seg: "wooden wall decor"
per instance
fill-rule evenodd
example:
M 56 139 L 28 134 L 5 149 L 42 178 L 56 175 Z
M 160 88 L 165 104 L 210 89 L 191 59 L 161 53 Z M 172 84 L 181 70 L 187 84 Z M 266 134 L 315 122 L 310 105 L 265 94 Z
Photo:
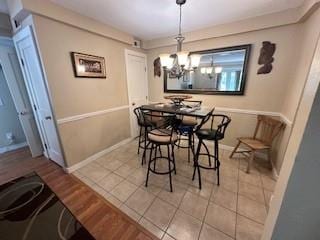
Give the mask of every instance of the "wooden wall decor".
M 155 59 L 153 63 L 154 67 L 154 76 L 162 77 L 161 76 L 161 66 L 160 57 L 159 57 Z
M 267 74 L 271 72 L 273 68 L 273 66 L 272 64 L 274 60 L 273 56 L 276 50 L 276 44 L 272 43 L 269 41 L 265 41 L 262 43 L 262 47 L 260 51 L 260 55 L 258 60 L 258 64 L 263 66 L 259 68 L 257 74 Z

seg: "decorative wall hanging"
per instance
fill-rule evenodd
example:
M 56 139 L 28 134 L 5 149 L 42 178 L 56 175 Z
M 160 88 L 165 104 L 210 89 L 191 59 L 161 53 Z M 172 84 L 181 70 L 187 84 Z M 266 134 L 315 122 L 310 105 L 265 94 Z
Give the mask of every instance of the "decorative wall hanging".
M 161 66 L 160 57 L 159 57 L 155 59 L 153 63 L 154 67 L 154 76 L 162 77 L 161 76 Z
M 106 78 L 106 70 L 105 61 L 104 57 L 89 55 L 75 52 L 71 52 L 71 55 L 72 61 L 75 77 L 94 78 Z
M 259 68 L 257 73 L 260 74 L 267 74 L 271 72 L 273 68 L 273 66 L 272 64 L 274 60 L 273 56 L 276 50 L 276 44 L 272 43 L 268 41 L 264 41 L 262 44 L 262 47 L 260 51 L 260 55 L 258 60 L 258 64 L 263 66 Z

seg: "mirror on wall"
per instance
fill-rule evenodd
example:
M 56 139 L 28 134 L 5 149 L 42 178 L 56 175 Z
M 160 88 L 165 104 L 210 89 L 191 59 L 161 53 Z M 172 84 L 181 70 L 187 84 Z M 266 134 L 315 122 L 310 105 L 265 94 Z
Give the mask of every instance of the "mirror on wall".
M 165 92 L 172 93 L 208 94 L 244 95 L 244 91 L 251 45 L 238 46 L 194 52 L 189 54 L 199 54 L 201 57 L 199 66 L 194 69 L 185 66 L 185 74 L 178 79 L 174 73 L 174 69 L 168 70 L 164 70 L 164 88 Z

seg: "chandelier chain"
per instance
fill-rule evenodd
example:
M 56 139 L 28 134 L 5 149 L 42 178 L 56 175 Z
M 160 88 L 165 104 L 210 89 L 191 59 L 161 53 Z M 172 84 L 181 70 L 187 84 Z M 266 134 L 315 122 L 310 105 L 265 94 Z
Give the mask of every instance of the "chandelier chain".
M 180 12 L 179 25 L 179 36 L 181 36 L 181 31 L 182 17 L 182 5 L 180 5 Z

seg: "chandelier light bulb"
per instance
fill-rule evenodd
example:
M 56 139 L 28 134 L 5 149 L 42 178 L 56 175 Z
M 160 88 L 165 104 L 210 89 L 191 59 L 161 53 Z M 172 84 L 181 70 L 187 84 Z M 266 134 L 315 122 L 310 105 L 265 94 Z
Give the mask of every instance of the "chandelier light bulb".
M 185 51 L 182 51 L 177 53 L 178 60 L 178 64 L 181 66 L 186 66 L 188 61 L 188 57 L 189 53 Z
M 170 54 L 160 54 L 159 56 L 160 58 L 161 66 L 165 68 L 171 69 L 172 68 L 174 59 L 170 57 Z
M 190 56 L 191 66 L 193 68 L 197 68 L 199 66 L 201 58 L 201 55 L 197 54 L 193 54 Z
M 215 73 L 218 74 L 222 72 L 223 68 L 221 67 L 215 67 Z

